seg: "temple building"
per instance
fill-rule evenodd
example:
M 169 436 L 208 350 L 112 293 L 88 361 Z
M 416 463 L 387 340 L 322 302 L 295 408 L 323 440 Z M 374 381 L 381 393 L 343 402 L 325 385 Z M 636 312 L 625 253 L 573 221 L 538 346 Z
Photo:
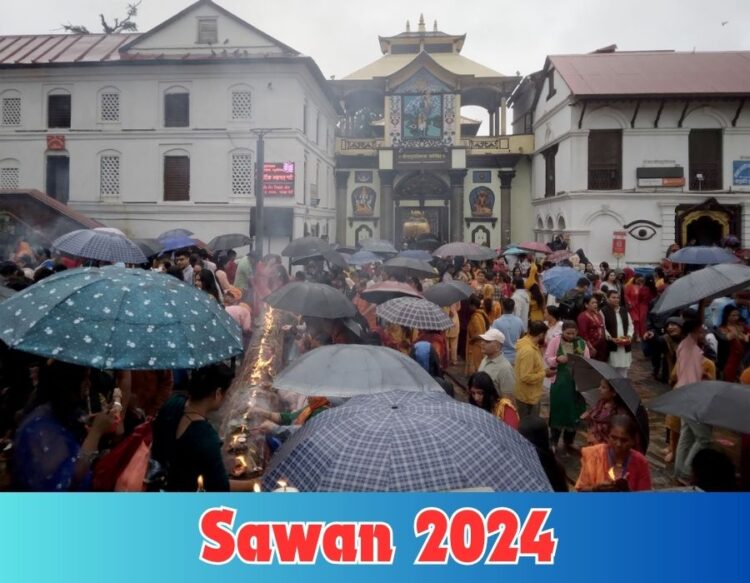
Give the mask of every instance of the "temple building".
M 584 248 L 591 260 L 633 264 L 658 264 L 670 245 L 714 245 L 732 236 L 744 248 L 750 247 L 750 111 L 747 103 L 750 96 L 750 52 L 698 52 L 684 53 L 669 51 L 618 52 L 612 45 L 590 54 L 548 56 L 542 70 L 525 78 L 512 97 L 515 124 L 520 128 L 533 124 L 534 140 L 532 183 L 533 228 L 537 240 L 545 242 L 560 234 L 569 240 L 572 249 Z
M 530 159 L 535 144 L 530 132 L 510 135 L 507 130 L 507 101 L 520 79 L 515 76 L 506 76 L 461 55 L 466 36 L 440 33 L 436 22 L 429 31 L 422 16 L 414 32 L 407 23 L 406 32 L 379 39 L 381 58 L 331 84 L 344 112 L 336 142 L 336 182 L 337 236 L 339 243 L 352 246 L 367 238 L 389 239 L 398 247 L 412 245 L 417 237 L 429 234 L 441 241 L 466 240 L 493 247 L 531 237 L 530 194 Z M 478 106 L 488 113 L 489 135 L 477 136 L 481 122 L 461 113 L 467 106 Z

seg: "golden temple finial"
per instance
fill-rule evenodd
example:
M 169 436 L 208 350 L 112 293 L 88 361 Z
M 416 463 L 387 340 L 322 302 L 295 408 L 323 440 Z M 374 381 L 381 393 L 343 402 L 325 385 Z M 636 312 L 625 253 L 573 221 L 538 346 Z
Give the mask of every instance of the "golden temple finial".
M 426 32 L 426 27 L 424 18 L 424 14 L 420 14 L 420 17 L 418 26 L 418 30 L 421 34 L 422 33 Z
M 433 31 L 434 32 L 438 32 L 438 27 L 437 20 L 434 20 Z
M 406 22 L 406 32 L 411 32 L 410 27 L 410 22 L 408 19 Z

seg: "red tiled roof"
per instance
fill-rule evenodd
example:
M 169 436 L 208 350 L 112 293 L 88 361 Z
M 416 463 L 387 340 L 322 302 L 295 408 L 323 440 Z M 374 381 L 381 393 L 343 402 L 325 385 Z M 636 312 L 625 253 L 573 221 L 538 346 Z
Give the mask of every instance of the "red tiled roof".
M 685 53 L 681 52 L 621 52 L 550 56 L 549 61 L 560 74 L 575 96 L 583 97 L 612 96 L 653 96 L 702 95 L 733 96 L 750 95 L 750 51 Z
M 20 65 L 87 62 L 116 61 L 120 60 L 119 47 L 141 35 L 136 33 L 122 34 L 69 34 L 47 35 L 25 35 L 0 37 L 0 65 Z

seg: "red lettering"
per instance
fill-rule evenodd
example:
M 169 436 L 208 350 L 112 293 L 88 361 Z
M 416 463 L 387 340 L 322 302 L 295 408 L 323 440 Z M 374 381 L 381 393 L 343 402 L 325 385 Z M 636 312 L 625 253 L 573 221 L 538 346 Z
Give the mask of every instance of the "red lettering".
M 481 561 L 486 549 L 486 539 L 484 518 L 477 510 L 469 508 L 463 508 L 454 513 L 450 522 L 450 529 L 449 542 L 451 553 L 455 561 L 461 564 L 471 565 Z
M 551 511 L 550 509 L 533 509 L 530 512 L 523 526 L 519 540 L 520 546 L 520 554 L 524 556 L 534 556 L 536 564 L 553 564 L 558 540 L 554 535 L 554 529 L 542 530 Z
M 270 540 L 270 529 L 268 523 L 244 523 L 237 533 L 237 554 L 242 561 L 247 563 L 266 564 L 270 564 L 273 556 Z
M 226 564 L 233 558 L 235 551 L 235 542 L 232 529 L 236 513 L 234 509 L 222 507 L 209 509 L 204 512 L 199 520 L 199 530 L 204 540 L 199 557 L 203 561 L 209 564 L 216 565 Z
M 271 525 L 273 533 L 279 564 L 314 564 L 317 556 L 318 544 L 324 523 L 293 523 L 289 524 L 275 523 Z
M 447 515 L 440 508 L 426 508 L 419 512 L 415 519 L 414 528 L 416 537 L 419 537 L 426 534 L 427 537 L 420 552 L 414 564 L 446 564 L 448 559 L 448 548 L 445 544 L 449 521 Z
M 331 563 L 338 563 L 349 564 L 356 563 L 357 557 L 356 532 L 355 524 L 332 523 L 326 527 L 323 534 L 322 547 L 323 554 L 327 561 Z
M 394 558 L 395 550 L 392 544 L 393 533 L 391 528 L 388 524 L 382 523 L 364 523 L 360 525 L 359 532 L 360 553 L 359 562 L 362 564 L 374 563 L 385 564 L 392 564 Z M 375 548 L 377 540 L 377 558 L 375 558 Z
M 514 544 L 520 525 L 520 520 L 517 514 L 513 510 L 506 508 L 499 508 L 492 511 L 487 518 L 487 531 L 489 535 L 499 533 L 498 538 L 485 564 L 518 564 L 519 551 L 518 546 Z

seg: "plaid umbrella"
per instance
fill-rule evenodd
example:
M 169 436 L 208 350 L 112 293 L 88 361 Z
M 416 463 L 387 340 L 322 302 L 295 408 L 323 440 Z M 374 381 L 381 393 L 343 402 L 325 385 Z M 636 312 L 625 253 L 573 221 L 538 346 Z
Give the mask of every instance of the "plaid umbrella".
M 396 257 L 385 262 L 384 267 L 388 273 L 401 273 L 407 276 L 411 276 L 419 278 L 430 277 L 438 277 L 439 274 L 435 268 L 427 262 L 406 257 Z
M 310 282 L 290 282 L 267 296 L 263 301 L 275 308 L 306 316 L 333 319 L 354 317 L 357 312 L 356 307 L 343 293 L 328 285 Z
M 252 239 L 248 236 L 243 234 L 224 234 L 226 235 L 221 235 L 214 238 L 207 244 L 208 248 L 214 251 L 221 250 L 229 250 L 244 247 L 249 245 L 252 243 Z
M 466 299 L 472 295 L 473 291 L 471 287 L 467 285 L 464 287 L 456 285 L 452 282 L 441 282 L 430 287 L 426 290 L 424 295 L 427 300 L 441 307 L 448 306 Z
M 674 263 L 704 265 L 733 264 L 742 262 L 730 250 L 718 247 L 696 246 L 682 248 L 671 255 L 668 260 Z
M 390 241 L 379 239 L 367 239 L 361 242 L 362 249 L 376 253 L 393 254 L 397 254 L 398 250 L 393 245 Z
M 265 489 L 274 489 L 281 478 L 301 491 L 442 491 L 485 486 L 496 491 L 550 492 L 551 488 L 533 446 L 516 431 L 479 407 L 459 402 L 438 391 L 420 392 L 392 391 L 378 394 L 356 396 L 344 404 L 321 413 L 310 420 L 286 442 L 271 460 L 263 482 Z
M 447 330 L 453 326 L 453 322 L 440 307 L 427 300 L 409 297 L 399 297 L 379 305 L 376 309 L 377 316 L 391 323 L 424 330 Z
M 453 242 L 440 247 L 433 252 L 433 255 L 441 258 L 450 257 L 455 257 L 459 256 L 471 260 L 481 261 L 482 260 L 491 260 L 496 258 L 496 252 L 489 248 L 474 243 L 464 242 Z
M 53 243 L 53 247 L 59 251 L 66 254 L 87 259 L 116 263 L 120 262 L 134 264 L 147 263 L 147 258 L 137 245 L 125 237 L 112 232 L 81 229 L 66 234 L 56 239 Z
M 695 304 L 703 300 L 711 300 L 746 288 L 750 282 L 750 267 L 732 264 L 724 264 L 702 268 L 680 278 L 668 286 L 654 306 L 652 311 L 656 314 L 666 313 Z
M 180 237 L 191 237 L 194 233 L 188 229 L 180 228 L 176 228 L 174 229 L 168 230 L 160 234 L 157 238 L 161 240 L 162 239 L 170 239 Z
M 444 391 L 431 376 L 414 360 L 393 349 L 378 346 L 350 345 L 341 344 L 317 348 L 296 359 L 274 379 L 274 387 L 289 390 L 310 396 L 345 397 L 398 390 L 403 391 Z
M 374 304 L 380 304 L 398 297 L 406 297 L 425 298 L 422 294 L 407 284 L 393 281 L 386 281 L 381 283 L 372 285 L 359 294 L 367 301 Z
M 303 257 L 310 256 L 332 250 L 330 244 L 321 238 L 308 236 L 292 240 L 282 251 L 280 255 L 287 257 Z
M 177 368 L 197 368 L 242 353 L 241 331 L 234 321 L 211 296 L 170 276 L 151 271 L 108 266 L 103 268 L 91 268 L 67 270 L 46 278 L 0 304 L 0 339 L 11 347 L 19 350 L 76 364 L 104 369 L 128 369 L 141 370 Z

